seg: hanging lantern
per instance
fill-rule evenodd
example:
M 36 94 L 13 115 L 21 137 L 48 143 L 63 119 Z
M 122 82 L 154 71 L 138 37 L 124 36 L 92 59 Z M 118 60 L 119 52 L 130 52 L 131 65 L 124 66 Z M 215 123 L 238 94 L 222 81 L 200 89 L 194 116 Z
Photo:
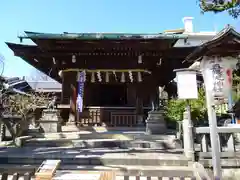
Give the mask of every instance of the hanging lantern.
M 142 55 L 139 55 L 138 58 L 138 64 L 142 64 Z
M 132 71 L 129 71 L 129 78 L 132 83 L 133 81 L 133 76 Z
M 76 56 L 74 55 L 72 55 L 72 63 L 76 63 Z
M 109 82 L 109 72 L 106 72 L 105 77 L 105 81 L 108 82 Z
M 174 70 L 176 73 L 177 90 L 178 98 L 181 99 L 185 99 L 183 100 L 190 99 L 197 99 L 198 97 L 197 79 L 196 77 L 197 73 L 197 71 L 190 69 L 186 68 L 188 69 L 178 69 Z M 158 91 L 162 93 L 160 93 L 163 97 L 164 88 L 160 87 L 158 88 L 162 88 L 161 92 L 160 90 Z
M 58 75 L 62 78 L 63 73 L 61 69 L 58 73 Z
M 101 82 L 102 82 L 101 72 L 99 70 L 97 73 L 98 81 Z
M 162 62 L 162 58 L 160 58 L 158 64 L 157 62 L 157 66 L 161 66 Z
M 136 73 L 138 74 L 138 82 L 142 82 L 142 77 L 141 72 Z
M 94 84 L 95 80 L 95 74 L 96 73 L 92 72 L 91 77 L 91 82 L 93 82 Z
M 125 81 L 125 75 L 123 71 L 121 74 L 121 82 L 124 83 Z
M 56 61 L 54 57 L 52 57 L 53 64 L 56 65 Z
M 117 81 L 117 76 L 115 71 L 113 71 L 113 74 L 116 81 Z

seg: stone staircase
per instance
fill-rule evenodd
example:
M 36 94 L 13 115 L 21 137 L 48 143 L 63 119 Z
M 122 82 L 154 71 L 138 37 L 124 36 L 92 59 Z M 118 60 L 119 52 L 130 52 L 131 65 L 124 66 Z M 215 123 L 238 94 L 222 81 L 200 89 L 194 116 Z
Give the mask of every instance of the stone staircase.
M 9 170 L 10 168 L 13 172 L 21 170 L 29 172 L 30 171 L 35 171 L 38 166 L 46 159 L 61 159 L 61 165 L 59 170 L 77 171 L 110 170 L 115 170 L 123 174 L 143 174 L 147 176 L 160 176 L 169 173 L 170 176 L 174 172 L 182 175 L 189 176 L 191 175 L 192 171 L 188 166 L 188 160 L 182 155 L 175 152 L 168 152 L 153 150 L 155 151 L 145 150 L 130 150 L 102 148 L 103 149 L 90 149 L 80 150 L 77 148 L 42 148 L 26 147 L 24 148 L 5 148 L 0 151 L 0 171 Z
M 189 163 L 182 153 L 181 149 L 175 141 L 175 135 L 148 135 L 143 132 L 129 132 L 124 131 L 118 132 L 96 132 L 83 131 L 79 132 L 45 133 L 46 134 L 32 133 L 32 138 L 27 138 L 23 140 L 21 148 L 11 147 L 0 148 L 0 171 L 13 171 L 34 172 L 43 161 L 47 159 L 58 159 L 62 161 L 59 170 L 60 172 L 66 170 L 73 172 L 79 171 L 116 170 L 121 175 L 134 175 L 139 174 L 147 176 L 165 176 L 175 174 L 175 175 L 190 176 L 192 175 L 192 170 L 188 167 Z
M 149 148 L 168 149 L 181 148 L 181 144 L 176 141 L 175 133 L 169 132 L 169 134 L 159 135 L 148 135 L 143 131 L 124 130 L 116 131 L 104 131 L 104 128 L 99 128 L 94 131 L 67 132 L 55 133 L 31 133 L 32 138 L 26 139 L 23 143 L 24 146 L 31 147 L 68 147 L 89 148 L 124 148 L 122 149 L 131 148 Z

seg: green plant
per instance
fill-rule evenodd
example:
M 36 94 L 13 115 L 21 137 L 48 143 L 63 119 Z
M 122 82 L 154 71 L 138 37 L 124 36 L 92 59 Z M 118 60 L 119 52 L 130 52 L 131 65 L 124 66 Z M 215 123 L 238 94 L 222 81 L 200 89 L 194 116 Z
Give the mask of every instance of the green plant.
M 196 123 L 200 123 L 206 116 L 206 110 L 205 95 L 204 90 L 203 88 L 199 88 L 198 95 L 198 99 L 189 101 L 191 108 L 191 114 L 192 120 Z M 181 121 L 183 118 L 183 113 L 185 110 L 187 103 L 185 100 L 173 99 L 172 99 L 168 101 L 166 109 L 166 116 L 169 121 Z
M 240 74 L 239 70 L 235 70 L 233 73 L 233 101 L 236 102 L 240 100 Z
M 234 18 L 238 18 L 238 17 L 240 14 L 240 5 L 239 0 L 198 0 L 200 8 L 201 8 L 203 13 L 206 12 L 212 12 L 217 13 L 225 11 L 229 11 L 227 12 Z

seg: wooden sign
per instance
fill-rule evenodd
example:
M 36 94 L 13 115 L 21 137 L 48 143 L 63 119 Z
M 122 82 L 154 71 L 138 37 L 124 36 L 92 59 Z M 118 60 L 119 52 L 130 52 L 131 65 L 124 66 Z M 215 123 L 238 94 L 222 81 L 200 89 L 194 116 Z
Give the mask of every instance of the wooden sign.
M 78 171 L 80 172 L 70 173 L 65 173 L 59 174 L 55 177 L 52 179 L 57 180 L 115 180 L 116 178 L 116 173 L 113 171 L 82 171 Z
M 51 180 L 53 177 L 56 171 L 59 166 L 61 161 L 59 160 L 47 160 L 43 161 L 43 162 L 38 169 L 35 174 L 36 180 Z

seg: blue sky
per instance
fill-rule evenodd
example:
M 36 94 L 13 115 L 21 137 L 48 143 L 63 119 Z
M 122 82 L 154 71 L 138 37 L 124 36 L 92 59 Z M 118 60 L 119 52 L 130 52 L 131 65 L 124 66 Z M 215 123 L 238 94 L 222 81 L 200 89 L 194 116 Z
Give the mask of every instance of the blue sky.
M 34 72 L 32 67 L 19 58 L 15 57 L 12 52 L 5 44 L 6 41 L 19 43 L 18 35 L 23 34 L 24 31 L 49 32 L 55 33 L 70 32 L 122 32 L 141 33 L 160 32 L 167 29 L 183 28 L 182 17 L 186 16 L 190 16 L 194 17 L 194 31 L 206 31 L 221 30 L 226 24 L 230 24 L 234 26 L 238 25 L 238 20 L 235 20 L 226 13 L 215 14 L 211 13 L 201 14 L 198 6 L 195 0 L 113 0 L 23 0 L 19 1 L 15 0 L 1 0 L 0 7 L 0 52 L 5 58 L 4 75 L 11 76 L 30 76 Z

